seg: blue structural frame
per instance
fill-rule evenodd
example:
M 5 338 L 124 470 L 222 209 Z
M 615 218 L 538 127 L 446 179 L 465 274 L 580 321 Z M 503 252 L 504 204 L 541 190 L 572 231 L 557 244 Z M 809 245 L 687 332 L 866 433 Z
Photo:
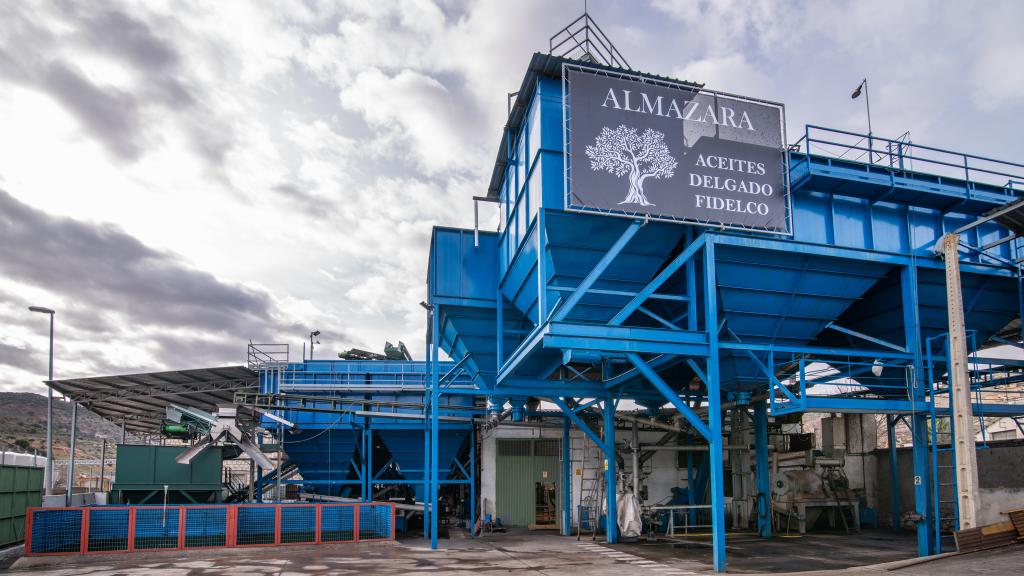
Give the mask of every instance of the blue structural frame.
M 260 407 L 295 424 L 294 430 L 284 434 L 284 449 L 290 459 L 283 466 L 294 464 L 303 478 L 282 480 L 282 484 L 300 484 L 305 491 L 326 496 L 346 496 L 371 501 L 375 487 L 404 486 L 415 492 L 416 500 L 425 502 L 424 525 L 436 539 L 436 524 L 428 524 L 433 515 L 428 503 L 435 502 L 442 486 L 469 486 L 469 518 L 475 518 L 476 486 L 476 440 L 473 419 L 483 414 L 483 405 L 459 362 L 441 362 L 434 356 L 428 361 L 366 360 L 310 360 L 298 363 L 269 363 L 259 368 L 261 393 L 251 398 L 237 398 L 244 403 Z M 280 424 L 264 416 L 263 426 L 276 429 Z M 442 386 L 447 393 L 443 401 L 438 399 Z M 268 471 L 259 483 L 263 484 L 273 471 Z M 387 456 L 378 461 L 373 457 L 375 453 Z
M 681 414 L 693 435 L 709 444 L 708 493 L 695 494 L 698 481 L 691 483 L 690 498 L 711 503 L 713 562 L 717 572 L 726 568 L 722 423 L 724 409 L 754 409 L 759 535 L 771 537 L 767 424 L 770 416 L 796 412 L 878 413 L 907 423 L 913 432 L 914 510 L 921 556 L 940 550 L 927 432 L 938 392 L 928 378 L 945 372 L 945 354 L 923 356 L 923 342 L 947 331 L 943 263 L 933 252 L 939 238 L 979 219 L 985 212 L 1018 199 L 1024 166 L 811 125 L 789 152 L 794 234 L 790 237 L 568 212 L 565 208 L 561 65 L 563 59 L 537 53 L 532 60 L 506 126 L 488 197 L 499 205 L 498 232 L 435 227 L 432 237 L 428 273 L 432 364 L 442 350 L 460 364 L 495 416 L 509 403 L 513 419 L 521 418 L 528 398 L 548 399 L 563 412 L 563 535 L 571 522 L 568 452 L 569 427 L 575 426 L 605 454 L 607 487 L 616 487 L 614 408 L 619 399 L 629 398 L 657 413 L 667 407 Z M 1021 313 L 1020 247 L 1010 231 L 993 221 L 983 221 L 962 234 L 961 267 L 966 324 L 985 342 Z M 436 368 L 431 371 L 431 455 L 437 461 L 438 402 L 447 392 Z M 980 394 L 989 383 L 981 379 L 976 409 L 993 414 L 1020 414 L 1023 406 L 988 403 Z M 602 405 L 603 438 L 580 418 L 579 407 Z M 607 491 L 606 541 L 617 541 L 614 488 Z M 818 394 L 818 390 L 856 385 L 858 392 Z M 1017 363 L 989 360 L 989 368 L 1020 370 Z M 431 496 L 436 501 L 437 473 L 434 469 Z M 978 370 L 987 360 L 975 357 L 972 362 Z M 896 518 L 901 511 L 898 499 L 892 502 Z M 436 515 L 431 536 L 436 547 Z

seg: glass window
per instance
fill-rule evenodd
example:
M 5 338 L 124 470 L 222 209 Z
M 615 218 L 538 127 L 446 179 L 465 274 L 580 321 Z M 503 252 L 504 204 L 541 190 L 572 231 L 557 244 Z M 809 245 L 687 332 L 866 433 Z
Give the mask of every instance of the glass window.
M 517 179 L 516 181 L 517 191 L 522 190 L 525 183 L 525 177 L 527 166 L 526 158 L 525 139 L 521 136 L 518 142 L 516 156 L 517 160 L 516 164 L 517 168 Z
M 541 101 L 538 90 L 535 94 L 533 103 L 531 107 L 527 122 L 528 128 L 528 161 L 532 167 L 533 162 L 534 163 L 541 145 L 541 134 L 540 115 Z
M 499 212 L 498 217 L 498 233 L 502 232 L 505 228 L 507 213 L 507 193 L 504 191 L 505 187 L 503 184 L 498 203 Z
M 537 214 L 542 203 L 541 196 L 542 188 L 541 184 L 542 180 L 541 173 L 542 162 L 537 161 L 534 165 L 533 170 L 530 176 L 528 186 L 529 199 L 530 221 Z

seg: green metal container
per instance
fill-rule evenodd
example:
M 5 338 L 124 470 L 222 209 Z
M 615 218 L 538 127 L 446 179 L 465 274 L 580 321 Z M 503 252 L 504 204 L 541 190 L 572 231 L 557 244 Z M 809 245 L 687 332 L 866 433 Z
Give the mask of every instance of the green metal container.
M 199 454 L 187 465 L 178 464 L 174 459 L 188 447 L 174 446 L 132 445 L 120 444 L 117 448 L 117 463 L 114 483 L 111 494 L 111 502 L 122 504 L 163 504 L 166 496 L 167 504 L 196 504 L 221 502 L 223 452 L 220 447 L 211 447 Z
M 11 465 L 0 465 L 0 548 L 24 540 L 25 530 L 26 508 L 41 505 L 44 472 L 43 468 L 17 466 Z

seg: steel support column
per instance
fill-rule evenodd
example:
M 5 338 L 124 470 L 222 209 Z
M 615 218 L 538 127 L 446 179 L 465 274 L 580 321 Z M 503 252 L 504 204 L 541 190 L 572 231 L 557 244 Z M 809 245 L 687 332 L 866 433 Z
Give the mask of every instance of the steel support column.
M 895 428 L 897 424 L 895 415 L 886 415 L 887 435 L 889 450 L 890 497 L 890 512 L 892 519 L 892 528 L 894 532 L 902 532 L 900 503 L 898 453 L 897 452 Z
M 429 471 L 430 479 L 430 507 L 432 511 L 430 520 L 431 526 L 431 548 L 436 549 L 438 545 L 437 539 L 439 522 L 439 471 L 438 467 L 439 457 L 439 413 L 438 364 L 438 321 L 436 312 L 431 312 L 431 364 L 430 387 L 431 400 L 430 405 L 430 467 Z
M 710 435 L 708 439 L 710 451 L 712 535 L 713 553 L 713 565 L 716 572 L 725 572 L 726 568 L 724 481 L 722 443 L 722 422 L 718 338 L 717 284 L 715 264 L 715 245 L 713 241 L 707 241 L 704 249 L 705 311 L 705 328 L 707 332 L 710 355 L 707 360 L 707 374 L 708 407 Z
M 771 538 L 771 508 L 770 504 L 771 490 L 769 471 L 767 401 L 761 401 L 754 404 L 755 449 L 757 518 L 758 533 L 763 538 Z
M 470 443 L 469 447 L 470 451 L 470 500 L 469 521 L 468 525 L 470 538 L 475 538 L 476 516 L 477 484 L 476 445 L 476 424 L 471 422 L 470 431 Z
M 908 372 L 908 385 L 914 409 L 911 420 L 913 439 L 914 490 L 915 498 L 915 512 L 920 519 L 917 524 L 918 556 L 925 556 L 934 552 L 934 544 L 932 540 L 930 527 L 932 516 L 930 509 L 929 493 L 931 481 L 927 440 L 927 427 L 928 413 L 924 391 L 926 387 L 923 378 L 921 347 L 919 327 L 917 272 L 916 266 L 912 264 L 901 269 L 901 289 L 905 343 L 905 347 L 912 355 L 912 364 Z
M 613 544 L 618 542 L 617 507 L 616 497 L 617 493 L 615 445 L 615 427 L 614 423 L 615 405 L 612 397 L 607 397 L 604 402 L 603 418 L 604 430 L 604 440 L 607 448 L 605 452 L 606 520 L 606 543 Z
M 956 481 L 956 504 L 959 514 L 959 529 L 977 528 L 977 513 L 980 501 L 974 426 L 968 362 L 968 355 L 959 264 L 959 235 L 955 233 L 943 236 L 942 243 L 945 273 L 949 338 L 948 367 L 951 387 L 950 396 L 951 415 Z
M 77 433 L 77 417 L 78 403 L 72 400 L 72 411 L 70 432 L 69 453 L 67 475 L 66 498 L 66 506 L 72 506 L 72 499 L 74 479 L 75 457 Z
M 568 417 L 563 414 L 562 439 L 562 485 L 563 517 L 561 531 L 562 535 L 567 536 L 571 536 L 572 513 L 571 500 L 572 491 L 571 486 L 572 477 L 571 474 L 571 446 L 570 421 Z

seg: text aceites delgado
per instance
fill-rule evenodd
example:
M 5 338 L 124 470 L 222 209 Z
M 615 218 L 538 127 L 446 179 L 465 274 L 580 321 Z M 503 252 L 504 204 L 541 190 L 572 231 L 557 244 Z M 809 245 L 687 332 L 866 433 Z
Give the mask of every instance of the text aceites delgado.
M 709 154 L 700 154 L 694 166 L 729 172 L 737 175 L 715 175 L 690 173 L 689 177 L 691 186 L 710 191 L 723 191 L 748 194 L 752 196 L 750 200 L 744 200 L 732 198 L 723 198 L 717 195 L 705 194 L 694 194 L 696 208 L 751 214 L 768 215 L 770 210 L 768 205 L 757 198 L 760 197 L 771 197 L 774 193 L 773 186 L 742 177 L 742 175 L 763 176 L 766 172 L 764 163 Z

